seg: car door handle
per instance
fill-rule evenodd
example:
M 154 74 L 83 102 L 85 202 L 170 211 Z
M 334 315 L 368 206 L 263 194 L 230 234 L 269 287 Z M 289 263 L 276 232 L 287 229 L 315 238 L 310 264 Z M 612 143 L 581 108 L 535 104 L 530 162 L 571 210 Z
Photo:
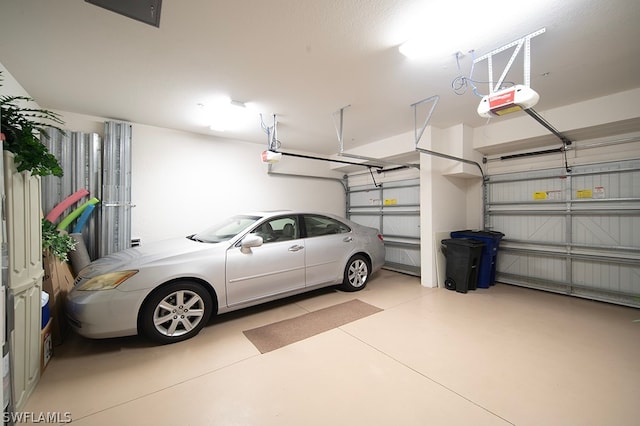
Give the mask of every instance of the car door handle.
M 343 240 L 343 242 L 351 242 L 353 240 L 351 236 L 347 236 L 349 237 L 345 237 Z
M 288 251 L 295 252 L 296 252 L 303 249 L 305 247 L 298 245 L 294 245 L 289 248 Z

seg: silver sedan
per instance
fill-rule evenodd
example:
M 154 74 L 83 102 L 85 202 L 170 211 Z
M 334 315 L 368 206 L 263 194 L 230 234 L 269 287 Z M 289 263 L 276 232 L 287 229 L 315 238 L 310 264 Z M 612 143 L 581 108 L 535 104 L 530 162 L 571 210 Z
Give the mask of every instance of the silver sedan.
M 91 338 L 103 338 L 142 334 L 159 343 L 172 343 L 193 337 L 201 330 L 211 316 L 324 287 L 338 285 L 343 291 L 356 291 L 364 288 L 371 274 L 383 267 L 385 255 L 383 239 L 378 230 L 330 214 L 277 211 L 234 216 L 202 232 L 186 237 L 128 249 L 96 260 L 79 272 L 73 290 L 67 295 L 67 314 L 69 322 L 78 334 Z

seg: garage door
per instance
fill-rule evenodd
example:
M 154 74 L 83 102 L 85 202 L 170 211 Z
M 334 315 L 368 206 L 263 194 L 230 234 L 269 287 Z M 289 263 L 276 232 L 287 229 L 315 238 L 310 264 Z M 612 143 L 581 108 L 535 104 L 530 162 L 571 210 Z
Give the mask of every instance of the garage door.
M 574 166 L 568 171 L 564 168 L 489 175 L 487 179 L 486 194 L 485 227 L 505 233 L 505 237 L 501 243 L 497 268 L 497 281 L 631 306 L 640 306 L 640 160 L 635 159 Z
M 394 181 L 387 181 L 383 183 L 349 186 L 347 192 L 347 216 L 356 223 L 377 228 L 381 231 L 384 237 L 386 253 L 385 268 L 413 275 L 420 276 L 420 188 L 419 179 L 402 179 Z

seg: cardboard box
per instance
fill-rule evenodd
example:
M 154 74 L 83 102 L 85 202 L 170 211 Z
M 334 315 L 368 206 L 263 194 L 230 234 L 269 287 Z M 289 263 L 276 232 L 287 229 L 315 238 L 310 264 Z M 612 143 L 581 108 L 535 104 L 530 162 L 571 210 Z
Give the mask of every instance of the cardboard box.
M 53 320 L 54 319 L 50 318 L 47 324 L 41 331 L 41 353 L 40 374 L 44 371 L 50 360 L 53 355 L 53 348 L 52 325 Z
M 52 319 L 52 328 L 53 344 L 61 345 L 68 330 L 65 312 L 65 304 L 66 296 L 73 287 L 74 279 L 69 264 L 61 261 L 51 254 L 47 253 L 43 259 L 44 273 L 43 288 L 49 295 L 49 307 Z

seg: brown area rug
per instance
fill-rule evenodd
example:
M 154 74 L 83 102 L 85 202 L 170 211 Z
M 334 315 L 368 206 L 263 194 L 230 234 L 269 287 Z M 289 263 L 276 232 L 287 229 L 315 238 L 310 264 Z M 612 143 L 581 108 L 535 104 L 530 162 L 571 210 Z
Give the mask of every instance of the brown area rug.
M 315 311 L 293 318 L 249 330 L 243 332 L 248 339 L 252 342 L 261 353 L 266 353 L 290 344 L 368 316 L 383 310 L 354 298 L 350 301 Z

